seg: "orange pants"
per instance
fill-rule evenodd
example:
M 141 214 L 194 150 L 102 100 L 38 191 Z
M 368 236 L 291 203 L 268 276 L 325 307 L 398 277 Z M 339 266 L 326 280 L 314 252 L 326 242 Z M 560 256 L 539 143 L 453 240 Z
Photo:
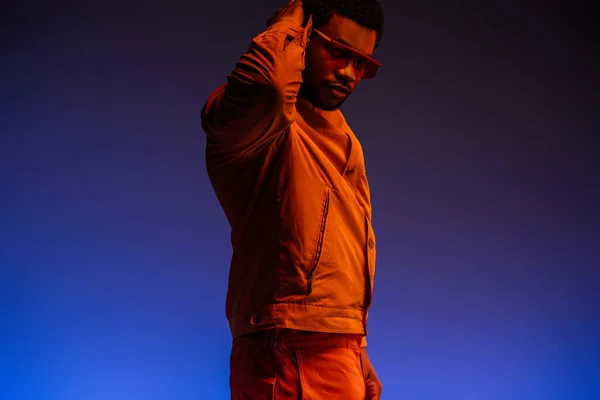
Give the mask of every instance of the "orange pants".
M 352 335 L 317 333 L 274 329 L 236 338 L 233 342 L 230 363 L 230 378 L 231 400 L 333 400 L 337 399 L 352 400 L 365 400 L 366 390 L 360 351 L 361 335 Z

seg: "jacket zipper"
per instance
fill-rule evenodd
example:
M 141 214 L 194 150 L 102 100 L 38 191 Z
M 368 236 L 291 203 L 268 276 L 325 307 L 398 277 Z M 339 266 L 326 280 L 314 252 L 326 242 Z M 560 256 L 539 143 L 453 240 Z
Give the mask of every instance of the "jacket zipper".
M 313 280 L 314 274 L 316 270 L 321 257 L 328 214 L 329 210 L 330 196 L 330 192 L 328 189 L 324 204 L 324 208 L 318 236 L 317 246 L 313 260 L 311 263 L 311 267 L 306 277 L 308 284 L 308 294 L 311 295 L 313 288 Z

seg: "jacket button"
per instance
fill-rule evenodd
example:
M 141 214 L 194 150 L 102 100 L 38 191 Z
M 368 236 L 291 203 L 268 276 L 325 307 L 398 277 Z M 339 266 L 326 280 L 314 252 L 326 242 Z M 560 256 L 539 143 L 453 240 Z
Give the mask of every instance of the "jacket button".
M 347 176 L 352 175 L 355 171 L 355 169 L 353 168 L 348 169 L 345 173 L 346 175 Z
M 374 240 L 373 238 L 369 238 L 368 243 L 369 248 L 373 248 L 375 244 Z

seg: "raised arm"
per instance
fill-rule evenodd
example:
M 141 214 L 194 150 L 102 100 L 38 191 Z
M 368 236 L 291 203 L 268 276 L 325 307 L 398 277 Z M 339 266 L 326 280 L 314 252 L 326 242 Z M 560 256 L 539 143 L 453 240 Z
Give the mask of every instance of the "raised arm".
M 274 22 L 263 32 L 253 39 L 250 48 L 241 58 L 233 72 L 228 75 L 226 83 L 213 92 L 201 112 L 202 126 L 209 140 L 228 151 L 245 152 L 260 148 L 285 130 L 295 119 L 295 104 L 302 80 L 302 72 L 304 68 L 304 56 L 312 25 L 311 18 L 303 28 L 304 16 L 302 0 L 290 0 L 286 6 L 278 11 L 273 18 Z

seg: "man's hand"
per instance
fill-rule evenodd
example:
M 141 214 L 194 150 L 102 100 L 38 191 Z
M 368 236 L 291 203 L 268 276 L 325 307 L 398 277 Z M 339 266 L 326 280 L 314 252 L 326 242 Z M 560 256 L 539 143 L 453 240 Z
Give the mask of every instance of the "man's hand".
M 361 356 L 364 375 L 366 386 L 366 400 L 380 400 L 382 391 L 382 385 L 377 376 L 368 356 L 367 351 L 365 346 L 361 350 Z
M 267 27 L 277 22 L 283 21 L 287 21 L 294 24 L 301 26 L 304 24 L 304 17 L 303 0 L 289 0 L 286 6 L 282 8 L 277 10 L 275 14 L 267 21 Z

